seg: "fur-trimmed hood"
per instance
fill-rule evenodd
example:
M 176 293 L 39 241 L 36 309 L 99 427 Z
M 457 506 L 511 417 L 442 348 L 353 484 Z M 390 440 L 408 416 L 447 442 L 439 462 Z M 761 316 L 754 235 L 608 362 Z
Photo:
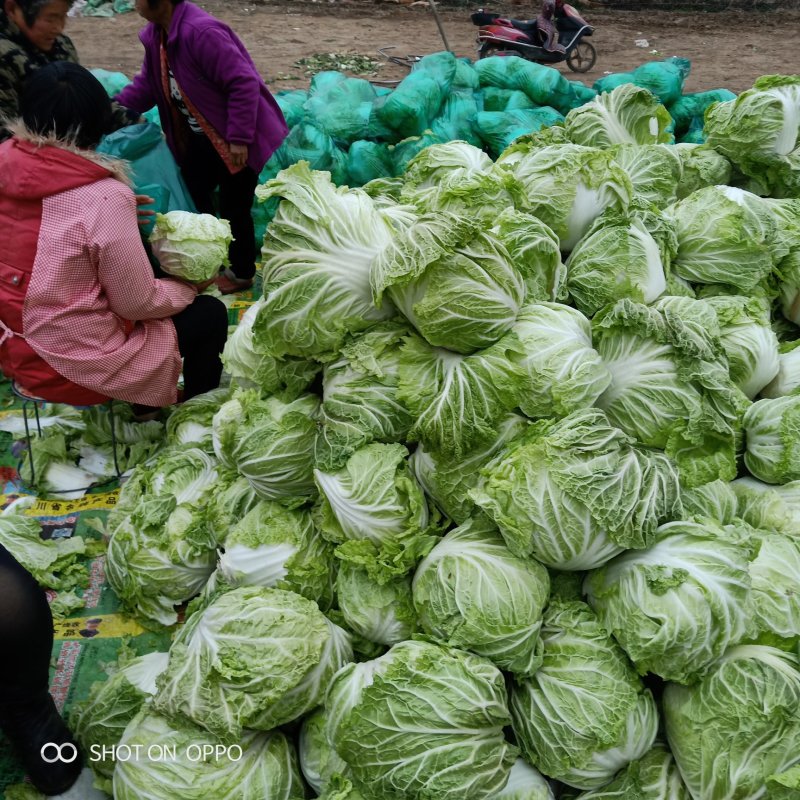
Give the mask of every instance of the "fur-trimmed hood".
M 33 133 L 18 121 L 8 126 L 14 136 L 0 144 L 0 191 L 7 196 L 28 200 L 45 197 L 110 177 L 130 185 L 126 163 L 91 150 L 78 148 L 73 143 Z

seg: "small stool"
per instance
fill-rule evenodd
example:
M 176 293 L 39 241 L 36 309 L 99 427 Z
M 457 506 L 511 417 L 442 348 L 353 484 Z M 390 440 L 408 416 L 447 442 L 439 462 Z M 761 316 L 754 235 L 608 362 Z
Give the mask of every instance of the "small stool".
M 30 406 L 32 406 L 36 425 L 37 437 L 42 435 L 39 413 L 40 405 L 51 401 L 27 391 L 14 380 L 11 380 L 11 392 L 22 401 L 22 410 L 25 433 L 30 465 L 30 486 L 35 488 L 35 469 L 31 445 L 32 441 L 28 415 Z M 118 463 L 113 399 L 108 401 L 112 452 L 116 475 L 116 479 L 120 478 L 122 474 Z M 98 483 L 93 483 L 87 486 L 62 491 L 83 491 L 108 482 L 108 480 Z M 88 408 L 92 406 L 72 406 L 77 409 Z M 22 478 L 21 470 L 22 462 L 20 462 L 20 477 Z M 60 491 L 52 491 L 51 494 L 58 494 Z M 60 405 L 70 405 L 65 402 Z

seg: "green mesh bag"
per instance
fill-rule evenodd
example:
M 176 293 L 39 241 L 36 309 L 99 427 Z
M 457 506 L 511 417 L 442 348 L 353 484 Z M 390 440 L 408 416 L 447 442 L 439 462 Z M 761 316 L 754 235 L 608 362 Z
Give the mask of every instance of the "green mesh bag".
M 377 97 L 373 86 L 365 79 L 349 77 L 336 71 L 326 71 L 315 75 L 311 83 L 305 109 L 318 127 L 338 142 L 346 146 L 352 142 L 366 137 L 373 107 Z
M 311 169 L 331 172 L 331 180 L 338 185 L 347 183 L 347 156 L 335 143 L 332 138 L 314 124 L 307 122 L 295 126 L 290 132 L 280 149 L 281 153 L 280 159 L 285 167 L 302 160 L 307 161 Z
M 353 143 L 349 149 L 347 158 L 348 182 L 349 186 L 361 186 L 373 180 L 392 176 L 394 167 L 388 144 L 361 140 Z
M 490 112 L 502 112 L 507 110 L 522 109 L 529 109 L 537 107 L 535 104 L 523 91 L 498 88 L 493 86 L 487 86 L 482 89 L 483 105 L 483 111 Z
M 517 109 L 504 112 L 481 112 L 477 115 L 475 127 L 479 137 L 488 148 L 491 155 L 496 159 L 517 137 L 537 131 L 544 127 L 549 127 L 559 122 L 563 122 L 564 116 L 550 106 L 532 109 Z
M 570 110 L 573 99 L 573 95 L 570 83 L 558 70 L 516 57 L 493 56 L 478 61 L 475 66 L 481 85 L 522 91 L 538 106 L 549 106 L 561 111 Z
M 380 119 L 385 125 L 398 133 L 401 137 L 418 136 L 424 133 L 431 125 L 449 95 L 457 67 L 457 60 L 452 53 L 437 53 L 425 57 L 417 63 L 411 73 L 396 88 L 379 107 L 377 112 Z
M 702 92 L 686 94 L 670 105 L 668 109 L 675 122 L 675 134 L 681 136 L 686 133 L 699 121 L 700 128 L 702 128 L 706 109 L 715 102 L 727 102 L 736 98 L 736 94 L 726 89 L 714 89 Z
M 453 91 L 445 102 L 440 114 L 434 120 L 431 126 L 433 133 L 444 141 L 464 140 L 476 146 L 481 146 L 481 141 L 474 129 L 475 120 L 479 110 L 479 105 L 475 93 L 471 90 Z
M 281 109 L 288 127 L 291 128 L 301 122 L 305 118 L 306 114 L 304 106 L 308 98 L 308 92 L 305 90 L 290 90 L 278 92 L 275 96 L 276 101 Z

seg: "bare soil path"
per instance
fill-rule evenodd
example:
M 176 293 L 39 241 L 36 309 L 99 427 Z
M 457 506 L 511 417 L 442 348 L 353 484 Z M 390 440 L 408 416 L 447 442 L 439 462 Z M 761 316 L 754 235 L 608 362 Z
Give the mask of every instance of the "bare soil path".
M 580 78 L 589 85 L 604 74 L 629 70 L 644 62 L 669 56 L 689 57 L 693 66 L 685 91 L 725 87 L 737 92 L 744 90 L 761 74 L 800 74 L 800 12 L 754 15 L 732 12 L 704 13 L 612 11 L 587 5 L 583 13 L 597 29 L 592 41 L 599 52 L 596 68 L 581 77 L 562 65 L 558 67 L 570 79 Z M 403 5 L 396 2 L 370 2 L 366 0 L 330 0 L 317 2 L 236 0 L 206 0 L 200 4 L 216 16 L 228 22 L 241 37 L 273 90 L 308 87 L 308 75 L 295 63 L 301 58 L 320 53 L 356 53 L 375 56 L 378 48 L 394 46 L 396 55 L 422 55 L 444 49 L 432 12 L 426 2 Z M 136 34 L 145 22 L 133 12 L 110 18 L 72 18 L 67 31 L 73 37 L 83 63 L 89 67 L 101 67 L 133 76 L 141 64 L 142 50 Z M 476 57 L 475 29 L 469 21 L 470 6 L 457 9 L 444 7 L 439 11 L 451 49 L 459 56 Z M 506 2 L 486 6 L 518 18 L 535 15 L 534 5 Z M 401 79 L 407 71 L 393 64 L 383 63 L 375 77 L 388 81 Z M 647 39 L 647 47 L 637 46 L 636 40 Z

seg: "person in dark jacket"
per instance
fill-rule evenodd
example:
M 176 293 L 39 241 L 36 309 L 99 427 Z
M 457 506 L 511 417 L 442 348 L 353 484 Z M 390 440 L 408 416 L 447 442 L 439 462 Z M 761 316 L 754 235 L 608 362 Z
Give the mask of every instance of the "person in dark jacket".
M 216 214 L 229 220 L 234 238 L 229 251 L 230 268 L 217 282 L 223 295 L 251 287 L 255 271 L 256 247 L 250 210 L 260 170 L 289 133 L 281 111 L 265 84 L 243 43 L 228 26 L 187 0 L 136 0 L 136 11 L 150 23 L 139 35 L 145 49 L 143 67 L 132 83 L 115 98 L 123 105 L 142 113 L 157 105 L 167 141 L 199 212 Z M 215 208 L 214 191 L 219 188 L 219 209 Z
M 74 44 L 64 33 L 68 12 L 74 0 L 0 0 L 0 141 L 10 137 L 12 133 L 4 126 L 19 116 L 19 99 L 24 83 L 35 70 L 57 61 L 79 62 Z M 137 121 L 140 115 L 115 104 L 110 122 L 109 130 L 115 130 Z

